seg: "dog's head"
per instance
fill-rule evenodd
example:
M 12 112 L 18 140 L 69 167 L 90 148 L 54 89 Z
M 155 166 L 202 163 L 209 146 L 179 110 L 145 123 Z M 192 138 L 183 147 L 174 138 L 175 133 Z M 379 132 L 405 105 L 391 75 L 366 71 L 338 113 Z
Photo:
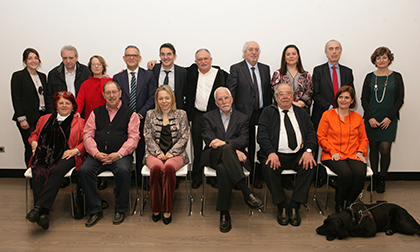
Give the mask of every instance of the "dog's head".
M 347 229 L 348 225 L 346 225 L 345 221 L 347 221 L 345 217 L 340 214 L 332 214 L 327 217 L 324 221 L 323 225 L 317 228 L 316 232 L 321 235 L 325 235 L 327 240 L 331 241 L 337 238 L 341 239 L 345 238 L 349 236 L 348 230 Z

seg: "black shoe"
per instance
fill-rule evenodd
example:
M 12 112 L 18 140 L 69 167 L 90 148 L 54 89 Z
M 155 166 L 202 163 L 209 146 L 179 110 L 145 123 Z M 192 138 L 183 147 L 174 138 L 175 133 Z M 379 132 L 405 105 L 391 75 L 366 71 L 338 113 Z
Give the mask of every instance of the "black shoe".
M 116 212 L 115 211 L 114 220 L 113 218 L 113 223 L 114 225 L 118 225 L 122 223 L 124 220 L 124 213 Z
M 193 180 L 192 184 L 192 188 L 194 189 L 198 189 L 201 185 L 203 183 L 200 181 L 195 181 Z
M 60 186 L 60 188 L 64 188 L 68 186 L 70 183 L 70 179 L 68 178 L 63 178 L 62 182 Z
M 291 209 L 290 210 L 290 215 L 289 213 L 290 218 L 289 219 L 289 223 L 293 226 L 299 226 L 301 223 L 301 218 L 299 213 L 299 209 L 293 208 Z
M 230 216 L 229 214 L 221 214 L 220 219 L 220 226 L 219 228 L 222 233 L 226 233 L 230 231 L 232 227 L 231 225 L 231 221 Z
M 321 188 L 325 183 L 325 180 L 321 178 L 319 178 L 317 182 L 317 188 Z
M 26 219 L 27 219 L 31 222 L 33 223 L 38 221 L 40 217 L 40 212 L 41 214 L 42 208 L 40 206 L 36 206 L 27 214 Z
M 152 214 L 152 219 L 154 222 L 158 222 L 161 218 L 161 213 L 160 213 L 157 215 L 156 216 L 153 212 Z
M 106 178 L 99 178 L 98 181 L 97 185 L 98 189 L 98 190 L 102 190 L 106 189 L 108 185 L 107 180 Z
M 39 226 L 40 226 L 44 229 L 42 230 L 47 230 L 49 227 L 49 215 L 47 214 L 45 214 L 40 216 L 38 222 L 37 222 Z
M 278 210 L 277 218 L 277 222 L 278 220 L 279 225 L 286 226 L 289 224 L 289 213 L 287 208 L 283 208 L 280 210 Z
M 251 193 L 245 200 L 246 203 L 249 207 L 254 208 L 261 208 L 263 206 L 263 202 L 258 198 L 256 197 Z
M 258 189 L 262 189 L 263 185 L 261 181 L 260 180 L 256 178 L 254 182 L 254 188 Z
M 217 189 L 218 187 L 217 180 L 215 179 L 211 180 L 210 183 L 211 187 Z
M 172 215 L 171 215 L 167 218 L 163 216 L 163 222 L 165 225 L 169 225 L 167 224 L 171 223 L 172 219 Z
M 101 211 L 98 213 L 94 214 L 90 215 L 90 216 L 85 223 L 86 228 L 87 227 L 91 227 L 97 223 L 103 216 L 103 212 Z
M 381 194 L 385 192 L 385 177 L 380 175 L 378 177 L 378 181 L 377 185 L 376 190 L 377 193 Z

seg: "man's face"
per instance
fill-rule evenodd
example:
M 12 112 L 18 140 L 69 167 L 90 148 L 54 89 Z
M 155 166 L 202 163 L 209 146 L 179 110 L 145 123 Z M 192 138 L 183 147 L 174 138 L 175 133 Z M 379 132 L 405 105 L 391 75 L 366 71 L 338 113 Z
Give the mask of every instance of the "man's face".
M 221 111 L 225 113 L 229 113 L 231 110 L 233 99 L 232 97 L 226 89 L 221 89 L 216 92 L 216 101 L 215 101 L 217 106 Z
M 247 62 L 252 65 L 254 66 L 258 61 L 259 57 L 259 46 L 256 42 L 252 41 L 250 42 L 248 42 L 248 47 L 244 54 L 244 56 Z
M 68 70 L 73 70 L 75 67 L 77 60 L 78 62 L 78 57 L 75 56 L 75 51 L 71 50 L 63 50 L 61 55 L 62 57 L 62 61 L 65 66 Z
M 327 45 L 327 47 L 325 53 L 327 57 L 329 62 L 334 65 L 336 65 L 339 61 L 341 56 L 342 50 L 339 42 L 335 41 L 330 41 Z
M 111 83 L 106 85 L 103 94 L 105 100 L 106 100 L 108 107 L 112 108 L 116 108 L 118 105 L 120 101 L 122 91 L 120 90 L 118 90 L 117 86 L 113 83 Z
M 196 54 L 196 59 L 195 61 L 201 73 L 205 74 L 206 73 L 211 69 L 212 59 L 207 51 L 201 51 Z
M 277 87 L 275 95 L 276 101 L 279 107 L 283 110 L 288 110 L 292 106 L 293 98 L 293 91 L 290 85 L 286 84 L 278 84 L 281 86 Z
M 176 56 L 177 55 L 173 54 L 172 50 L 166 47 L 163 47 L 160 51 L 160 55 L 159 55 L 163 66 L 165 70 L 171 69 L 174 64 L 175 58 L 176 60 Z
M 125 54 L 123 57 L 128 69 L 132 71 L 134 71 L 138 66 L 141 60 L 141 56 L 139 55 L 139 51 L 135 48 L 128 48 L 127 50 L 126 48 Z

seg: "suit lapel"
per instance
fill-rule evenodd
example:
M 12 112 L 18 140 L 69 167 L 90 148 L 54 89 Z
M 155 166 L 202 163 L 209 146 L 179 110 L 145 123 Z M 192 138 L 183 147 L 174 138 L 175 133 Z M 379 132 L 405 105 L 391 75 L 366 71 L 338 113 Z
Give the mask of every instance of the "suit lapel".
M 328 85 L 332 92 L 334 92 L 333 85 L 330 72 L 328 63 L 326 63 L 323 72 L 324 70 L 324 75 L 328 77 L 326 78 L 328 83 Z
M 38 96 L 38 91 L 34 82 L 33 81 L 31 76 L 30 75 L 30 74 L 26 68 L 25 69 L 25 74 L 26 82 L 24 83 L 32 83 L 29 88 L 33 89 L 33 91 L 37 93 Z M 41 77 L 38 75 L 40 77 L 40 81 L 41 79 Z M 43 84 L 42 81 L 41 82 L 41 84 Z M 29 90 L 28 91 L 29 93 Z
M 242 63 L 242 69 L 241 67 L 242 73 L 245 77 L 246 76 L 247 81 L 248 83 L 254 91 L 255 93 L 255 88 L 253 82 L 248 66 L 245 60 Z
M 216 125 L 223 134 L 222 136 L 223 138 L 221 139 L 227 139 L 225 138 L 226 134 L 223 124 L 220 113 L 220 111 L 221 110 L 217 109 L 215 111 L 214 109 L 215 115 L 215 121 Z
M 143 79 L 142 77 L 143 73 L 141 71 L 140 67 L 138 67 L 137 82 L 136 94 L 136 98 L 138 98 L 139 94 L 140 94 L 141 88 L 143 85 Z
M 232 114 L 229 116 L 231 116 L 228 127 L 226 133 L 226 135 L 225 135 L 227 139 L 231 136 L 232 132 L 234 129 L 234 125 L 238 124 L 237 123 L 238 118 L 238 114 L 233 111 L 232 109 Z

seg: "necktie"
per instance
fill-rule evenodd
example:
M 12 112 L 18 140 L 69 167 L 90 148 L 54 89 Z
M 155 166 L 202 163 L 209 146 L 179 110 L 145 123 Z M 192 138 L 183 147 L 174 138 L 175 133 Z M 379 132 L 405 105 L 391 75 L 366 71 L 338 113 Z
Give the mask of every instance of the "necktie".
M 256 95 L 256 100 L 254 105 L 254 109 L 257 110 L 258 110 L 260 106 L 259 105 L 259 96 L 258 85 L 256 76 L 255 71 L 255 67 L 251 67 L 252 73 L 252 77 L 255 91 Z
M 166 74 L 163 85 L 168 85 L 169 80 L 168 75 L 171 71 L 169 70 L 164 70 L 164 71 Z
M 336 71 L 336 67 L 334 66 L 332 66 L 333 70 L 333 83 L 334 97 L 337 92 L 339 88 L 338 79 L 337 73 Z
M 130 84 L 131 89 L 130 94 L 129 107 L 135 111 L 136 111 L 136 93 L 137 83 L 136 79 L 135 72 L 130 72 L 131 76 L 132 76 L 131 81 L 131 86 Z
M 288 141 L 288 145 L 291 150 L 295 150 L 297 146 L 297 144 L 296 135 L 289 117 L 287 113 L 288 113 L 288 110 L 283 110 L 283 111 L 285 114 L 284 119 L 284 123 L 286 130 Z

